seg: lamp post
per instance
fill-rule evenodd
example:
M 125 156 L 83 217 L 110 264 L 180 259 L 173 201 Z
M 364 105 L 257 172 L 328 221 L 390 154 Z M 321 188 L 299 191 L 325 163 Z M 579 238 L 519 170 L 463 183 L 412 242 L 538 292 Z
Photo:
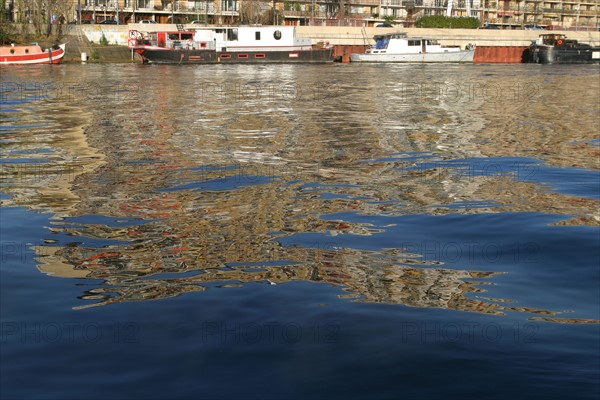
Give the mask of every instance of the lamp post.
M 580 8 L 581 4 L 580 0 L 579 0 L 577 6 L 577 10 L 576 25 L 576 29 L 577 31 L 579 26 L 580 12 Z

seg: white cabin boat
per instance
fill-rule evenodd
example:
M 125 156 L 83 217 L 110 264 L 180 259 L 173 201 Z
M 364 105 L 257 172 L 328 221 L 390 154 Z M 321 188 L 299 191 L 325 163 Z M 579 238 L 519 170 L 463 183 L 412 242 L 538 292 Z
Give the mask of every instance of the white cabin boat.
M 473 46 L 462 51 L 459 47 L 442 47 L 437 41 L 433 39 L 414 37 L 409 38 L 405 33 L 398 32 L 389 34 L 375 36 L 375 45 L 366 50 L 365 54 L 351 54 L 351 62 L 394 62 L 417 63 L 451 62 L 468 63 L 472 63 L 475 51 Z
M 204 27 L 182 31 L 161 31 L 144 33 L 133 30 L 129 31 L 129 46 L 141 55 L 144 62 L 188 64 L 232 63 L 320 63 L 333 61 L 333 47 L 323 44 L 313 45 L 310 39 L 297 37 L 295 27 L 277 26 L 261 26 L 243 27 Z

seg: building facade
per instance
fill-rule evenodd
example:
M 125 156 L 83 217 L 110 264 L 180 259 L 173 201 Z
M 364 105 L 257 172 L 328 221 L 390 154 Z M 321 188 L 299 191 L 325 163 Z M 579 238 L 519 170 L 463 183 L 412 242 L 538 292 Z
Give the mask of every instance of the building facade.
M 600 0 L 54 0 L 55 6 L 49 15 L 74 23 L 100 23 L 106 20 L 114 20 L 122 24 L 151 20 L 160 23 L 187 23 L 191 22 L 211 24 L 278 24 L 301 25 L 364 26 L 373 26 L 385 21 L 406 27 L 413 26 L 419 17 L 433 15 L 468 16 L 479 18 L 483 24 L 493 24 L 503 28 L 518 28 L 527 25 L 554 26 L 566 28 L 582 27 L 588 29 L 599 29 Z M 35 0 L 5 0 L 7 14 L 16 22 L 25 22 L 38 12 Z

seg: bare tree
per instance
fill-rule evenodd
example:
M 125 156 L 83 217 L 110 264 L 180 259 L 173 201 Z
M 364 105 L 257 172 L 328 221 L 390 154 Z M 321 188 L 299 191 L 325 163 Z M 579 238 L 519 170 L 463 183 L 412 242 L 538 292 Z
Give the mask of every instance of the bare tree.
M 57 33 L 61 31 L 61 26 L 67 21 L 69 17 L 74 11 L 75 3 L 69 0 L 15 0 L 14 5 L 16 16 L 15 22 L 22 24 L 30 24 L 33 28 L 34 34 L 38 36 L 44 33 L 50 35 L 53 23 L 58 26 Z
M 242 24 L 250 24 L 269 23 L 268 19 L 270 14 L 266 15 L 269 10 L 269 4 L 264 0 L 244 0 L 240 6 L 240 20 Z

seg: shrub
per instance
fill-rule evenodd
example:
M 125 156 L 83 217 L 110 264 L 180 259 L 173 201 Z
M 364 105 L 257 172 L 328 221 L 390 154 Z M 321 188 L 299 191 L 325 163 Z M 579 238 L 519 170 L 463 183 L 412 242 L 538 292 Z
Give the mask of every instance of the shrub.
M 419 18 L 416 22 L 416 26 L 420 28 L 441 28 L 464 29 L 477 29 L 480 25 L 480 19 L 473 17 L 458 17 L 436 16 L 427 16 Z

